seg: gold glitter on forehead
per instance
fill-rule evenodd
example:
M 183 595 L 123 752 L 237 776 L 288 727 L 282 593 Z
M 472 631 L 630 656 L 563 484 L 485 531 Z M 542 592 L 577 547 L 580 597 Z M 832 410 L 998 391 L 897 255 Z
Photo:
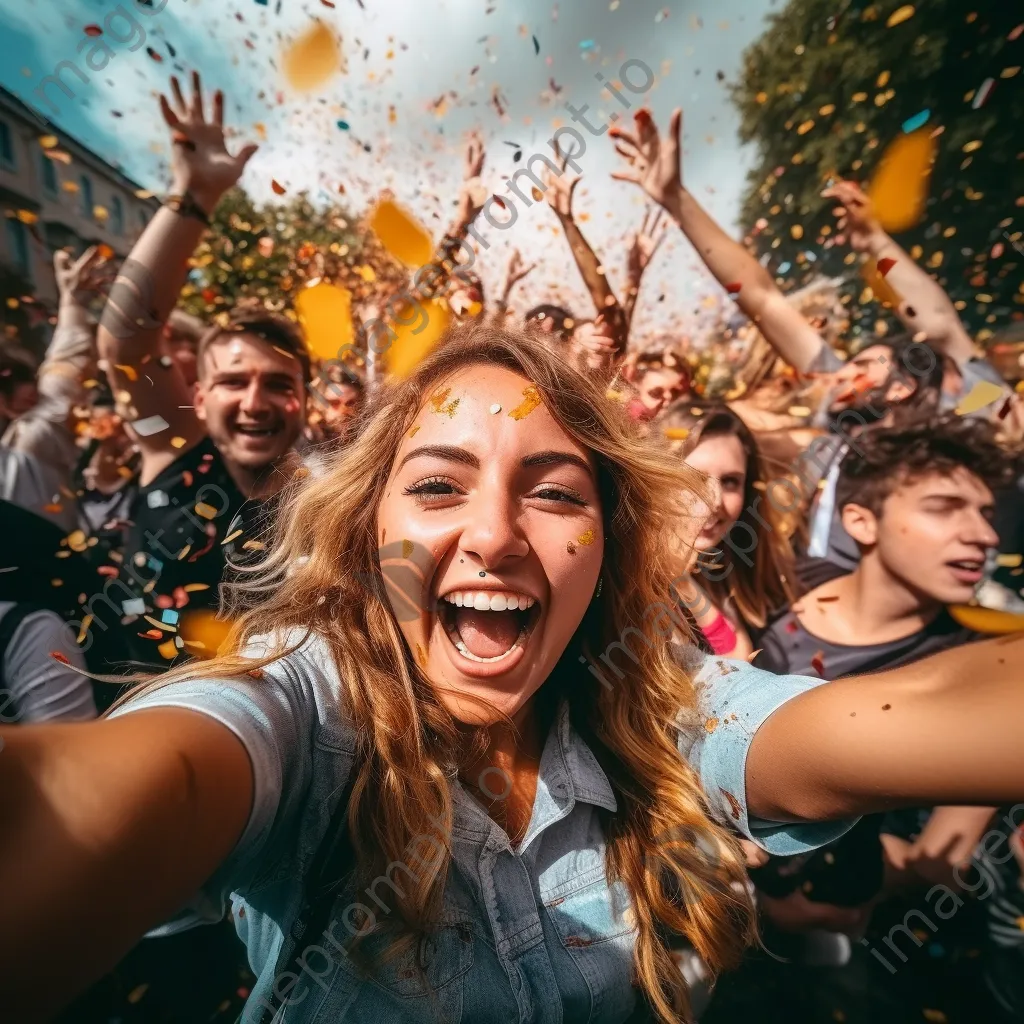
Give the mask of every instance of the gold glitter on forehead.
M 535 386 L 531 385 L 523 390 L 523 401 L 509 412 L 509 416 L 518 421 L 523 419 L 531 413 L 542 404 L 542 400 L 538 390 Z
M 416 425 L 411 428 L 408 434 L 408 436 L 410 439 L 415 436 L 416 433 L 421 429 L 421 425 Z
M 432 411 L 437 414 L 446 414 L 451 418 L 453 418 L 460 403 L 460 399 L 454 399 L 446 405 L 444 404 L 447 400 L 451 393 L 451 388 L 445 388 L 431 396 L 428 401 L 432 408 Z
M 596 536 L 594 529 L 588 529 L 577 538 L 577 543 L 583 546 L 588 546 L 595 542 Z

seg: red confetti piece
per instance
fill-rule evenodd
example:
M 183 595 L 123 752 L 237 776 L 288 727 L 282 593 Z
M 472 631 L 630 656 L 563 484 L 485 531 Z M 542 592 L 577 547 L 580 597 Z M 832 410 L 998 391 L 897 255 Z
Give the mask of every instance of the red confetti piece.
M 331 9 L 335 9 L 336 5 L 332 0 L 321 0 L 321 4 L 326 7 Z
M 794 619 L 790 619 L 786 624 L 785 628 L 787 633 L 793 634 L 798 631 L 798 627 L 797 623 Z
M 737 294 L 741 291 L 742 287 L 742 282 L 733 282 L 726 285 L 726 289 L 729 294 L 733 295 Z
M 163 63 L 163 56 L 151 47 L 147 47 L 147 54 L 155 61 L 159 63 Z
M 97 568 L 98 575 L 113 578 L 119 576 L 119 571 L 118 567 L 110 565 L 102 565 Z
M 62 653 L 58 651 L 51 651 L 49 656 L 53 659 L 65 665 L 70 665 L 69 659 Z
M 271 187 L 275 194 L 280 195 L 284 195 L 287 189 L 274 179 L 273 178 L 271 182 Z
M 813 656 L 810 663 L 812 668 L 821 678 L 825 678 L 824 657 L 824 652 L 819 650 Z
M 102 28 L 96 24 L 90 24 L 84 27 L 84 34 L 91 37 L 96 37 L 102 35 Z
M 998 419 L 1002 420 L 1006 418 L 1012 409 L 1012 398 L 1008 398 L 1004 403 L 998 414 Z
M 881 276 L 884 278 L 896 263 L 896 259 L 886 257 L 878 260 L 877 265 L 878 270 Z

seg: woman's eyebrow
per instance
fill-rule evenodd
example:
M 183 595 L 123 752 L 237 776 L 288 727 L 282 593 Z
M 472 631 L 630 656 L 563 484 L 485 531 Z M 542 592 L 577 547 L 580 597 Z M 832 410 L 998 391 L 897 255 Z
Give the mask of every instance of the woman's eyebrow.
M 540 466 L 565 465 L 574 465 L 585 471 L 588 475 L 593 476 L 593 470 L 586 460 L 576 454 L 562 451 L 551 450 L 538 453 L 525 457 L 521 463 L 524 468 Z
M 432 457 L 467 465 L 473 468 L 480 468 L 480 462 L 478 458 L 467 450 L 459 447 L 446 445 L 424 445 L 416 448 L 407 453 L 399 464 L 399 469 L 412 459 L 419 457 Z

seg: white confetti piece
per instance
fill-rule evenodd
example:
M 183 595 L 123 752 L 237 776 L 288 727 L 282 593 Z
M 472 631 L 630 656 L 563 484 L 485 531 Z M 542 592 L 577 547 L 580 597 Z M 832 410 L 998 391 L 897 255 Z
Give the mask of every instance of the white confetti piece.
M 145 601 L 140 598 L 133 598 L 122 602 L 123 615 L 144 615 L 146 607 Z
M 147 504 L 149 508 L 159 508 L 169 506 L 169 499 L 167 493 L 160 490 L 156 490 L 147 494 Z
M 140 436 L 145 437 L 153 435 L 162 431 L 168 428 L 170 424 L 161 416 L 155 415 L 134 421 L 130 424 L 133 430 Z

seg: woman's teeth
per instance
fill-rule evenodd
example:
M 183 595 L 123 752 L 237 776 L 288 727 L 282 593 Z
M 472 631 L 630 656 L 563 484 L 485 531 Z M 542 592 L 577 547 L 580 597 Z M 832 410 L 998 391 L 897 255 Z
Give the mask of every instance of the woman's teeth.
M 528 610 L 535 602 L 535 598 L 520 594 L 471 591 L 449 593 L 444 596 L 443 600 L 458 607 L 472 608 L 479 611 Z

